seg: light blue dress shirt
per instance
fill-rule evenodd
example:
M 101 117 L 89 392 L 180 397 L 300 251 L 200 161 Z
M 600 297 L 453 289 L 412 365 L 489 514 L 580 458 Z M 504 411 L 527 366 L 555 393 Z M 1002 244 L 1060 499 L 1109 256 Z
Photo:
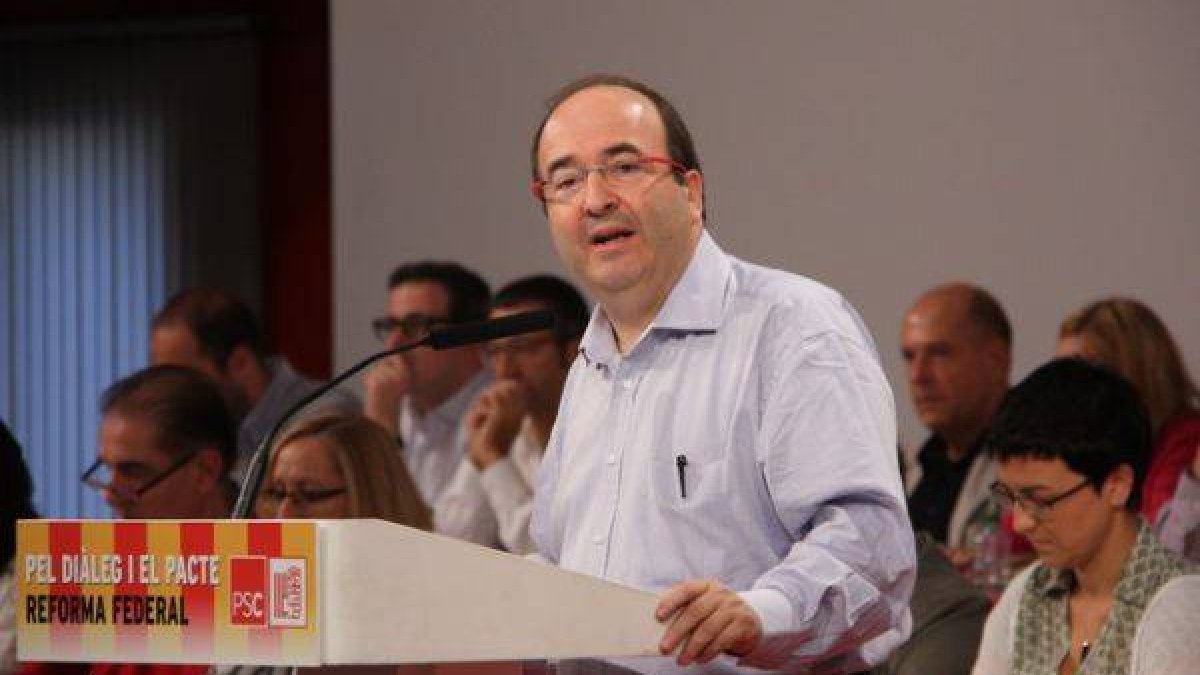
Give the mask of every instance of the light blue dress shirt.
M 761 616 L 767 637 L 741 665 L 792 670 L 822 663 L 839 668 L 877 662 L 907 637 L 910 625 L 907 603 L 915 574 L 915 551 L 898 470 L 894 402 L 870 336 L 853 308 L 836 292 L 804 277 L 751 265 L 725 254 L 705 231 L 686 270 L 648 330 L 624 356 L 619 353 L 602 307 L 594 313 L 565 386 L 558 419 L 539 475 L 532 529 L 541 556 L 561 567 L 658 592 L 688 579 L 715 578 L 738 592 Z

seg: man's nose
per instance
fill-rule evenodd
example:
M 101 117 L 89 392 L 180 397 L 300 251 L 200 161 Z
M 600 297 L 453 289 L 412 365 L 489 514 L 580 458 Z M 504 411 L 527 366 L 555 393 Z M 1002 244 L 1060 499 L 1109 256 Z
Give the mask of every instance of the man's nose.
M 303 517 L 305 511 L 290 495 L 282 499 L 278 505 L 276 518 L 287 519 Z
M 106 504 L 114 508 L 122 506 L 126 506 L 137 500 L 138 494 L 118 477 L 114 477 L 114 480 L 106 487 L 101 491 Z
M 589 216 L 603 216 L 609 214 L 615 209 L 618 202 L 618 197 L 605 178 L 597 171 L 589 171 L 584 179 L 583 195 L 584 209 Z
M 909 381 L 913 383 L 920 383 L 927 382 L 930 377 L 930 371 L 928 359 L 920 355 L 916 355 L 911 358 L 908 364 L 908 373 Z
M 495 377 L 499 379 L 515 379 L 519 374 L 520 370 L 516 358 L 509 354 L 502 352 L 495 355 L 492 360 L 492 364 Z
M 1019 502 L 1014 502 L 1011 508 L 1013 516 L 1013 529 L 1015 533 L 1025 536 L 1036 526 L 1036 520 L 1029 515 L 1025 508 L 1021 506 Z

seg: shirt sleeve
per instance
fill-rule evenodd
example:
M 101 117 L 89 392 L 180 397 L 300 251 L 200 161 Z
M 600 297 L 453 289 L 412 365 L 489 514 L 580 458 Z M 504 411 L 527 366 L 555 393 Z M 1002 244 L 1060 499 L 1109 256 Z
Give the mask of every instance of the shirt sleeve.
M 511 455 L 501 459 L 490 466 L 480 474 L 481 486 L 496 520 L 499 538 L 505 549 L 514 554 L 523 555 L 533 552 L 535 548 L 529 532 L 529 527 L 533 504 L 533 492 L 513 463 Z
M 1031 565 L 1011 581 L 990 613 L 986 622 L 978 654 L 971 675 L 1007 675 L 1011 672 L 1012 658 L 1012 647 L 1015 635 L 1015 620 L 1021 596 L 1032 572 L 1038 565 Z
M 1160 515 L 1158 530 L 1160 540 L 1164 546 L 1175 553 L 1194 561 L 1200 561 L 1200 480 L 1185 470 L 1181 475 L 1172 499 L 1164 508 Z
M 764 349 L 769 380 L 764 389 L 762 426 L 756 450 L 777 516 L 795 541 L 781 562 L 761 576 L 743 598 L 761 615 L 765 639 L 743 661 L 746 665 L 770 668 L 806 668 L 833 660 L 843 669 L 859 669 L 881 662 L 892 649 L 906 639 L 912 626 L 907 603 L 915 578 L 915 550 L 897 465 L 895 412 L 891 393 L 870 343 L 834 330 L 800 339 L 785 327 L 766 334 L 785 337 Z
M 1195 666 L 1200 660 L 1200 641 L 1195 640 L 1195 627 L 1200 618 L 1200 575 L 1186 575 L 1175 578 L 1163 586 L 1148 604 L 1139 622 L 1133 643 L 1130 672 L 1134 675 L 1184 675 L 1195 672 Z
M 485 546 L 496 546 L 498 542 L 498 527 L 496 518 L 488 502 L 480 480 L 480 473 L 467 457 L 463 457 L 448 485 L 436 501 L 433 510 L 434 530 L 439 533 Z

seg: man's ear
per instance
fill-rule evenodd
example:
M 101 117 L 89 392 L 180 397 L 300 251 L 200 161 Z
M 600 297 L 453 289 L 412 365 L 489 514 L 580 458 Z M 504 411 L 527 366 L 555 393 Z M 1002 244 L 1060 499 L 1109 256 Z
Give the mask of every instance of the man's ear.
M 192 462 L 196 479 L 202 481 L 205 487 L 216 486 L 220 484 L 225 474 L 225 464 L 220 452 L 214 448 L 204 448 L 197 452 Z
M 992 361 L 998 365 L 1006 367 L 1011 364 L 1011 347 L 1001 339 L 993 335 L 988 334 L 984 339 L 984 348 L 985 352 Z
M 568 369 L 571 365 L 578 354 L 581 338 L 574 338 L 560 344 L 559 348 L 560 352 L 560 360 L 564 369 Z
M 259 367 L 259 361 L 257 356 L 251 348 L 245 344 L 239 344 L 234 347 L 225 363 L 224 371 L 238 382 L 253 369 Z
M 998 338 L 992 338 L 987 343 L 984 349 L 988 360 L 994 365 L 997 377 L 1002 377 L 1007 382 L 1011 372 L 1012 356 L 1011 347 Z
M 1101 492 L 1106 503 L 1116 508 L 1125 508 L 1133 494 L 1134 484 L 1134 470 L 1127 464 L 1122 464 L 1113 470 L 1105 480 Z
M 695 220 L 703 225 L 704 203 L 704 181 L 703 176 L 698 170 L 690 170 L 684 175 L 685 185 L 687 192 L 687 198 L 693 216 Z

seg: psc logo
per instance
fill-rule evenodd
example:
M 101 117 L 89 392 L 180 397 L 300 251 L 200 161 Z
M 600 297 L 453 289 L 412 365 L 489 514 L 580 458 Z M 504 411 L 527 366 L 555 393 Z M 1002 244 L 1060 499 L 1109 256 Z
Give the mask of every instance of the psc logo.
M 272 627 L 302 628 L 307 625 L 307 571 L 306 560 L 302 558 L 270 558 L 263 556 L 231 556 L 230 561 L 230 624 L 237 626 L 265 628 Z

